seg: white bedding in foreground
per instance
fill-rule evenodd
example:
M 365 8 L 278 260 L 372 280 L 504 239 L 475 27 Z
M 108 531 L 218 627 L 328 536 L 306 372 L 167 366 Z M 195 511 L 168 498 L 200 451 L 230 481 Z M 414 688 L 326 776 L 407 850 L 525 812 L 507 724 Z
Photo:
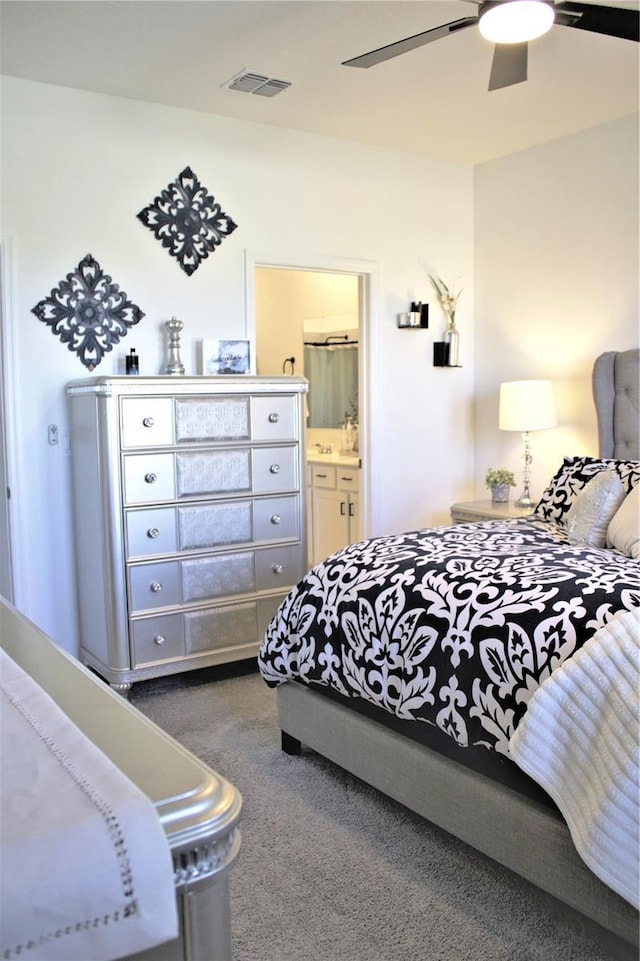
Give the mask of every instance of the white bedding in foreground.
M 509 750 L 514 761 L 549 793 L 564 816 L 579 854 L 597 876 L 634 906 L 639 906 L 639 789 L 639 767 L 640 761 L 638 692 L 640 688 L 640 608 L 617 614 L 545 681 L 532 697 L 525 715 L 510 741 Z
M 37 961 L 107 961 L 151 947 L 178 935 L 172 861 L 165 834 L 153 804 L 62 712 L 56 703 L 5 652 L 0 650 L 0 711 L 2 739 L 0 757 L 0 832 L 2 840 L 0 882 L 0 957 Z

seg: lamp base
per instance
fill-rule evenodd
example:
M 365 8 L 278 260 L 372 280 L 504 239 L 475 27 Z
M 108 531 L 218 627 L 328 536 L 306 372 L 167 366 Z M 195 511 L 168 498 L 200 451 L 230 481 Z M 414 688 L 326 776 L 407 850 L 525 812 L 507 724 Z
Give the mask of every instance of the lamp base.
M 535 503 L 526 492 L 523 495 L 514 502 L 514 506 L 518 508 L 532 509 L 535 507 Z

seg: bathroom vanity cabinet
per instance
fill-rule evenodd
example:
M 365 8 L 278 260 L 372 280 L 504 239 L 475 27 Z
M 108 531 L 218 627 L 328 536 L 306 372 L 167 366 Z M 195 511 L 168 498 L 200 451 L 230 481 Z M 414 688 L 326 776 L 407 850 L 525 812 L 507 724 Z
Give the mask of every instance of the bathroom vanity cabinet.
M 126 691 L 134 681 L 255 656 L 265 628 L 283 597 L 305 572 L 306 554 L 304 463 L 304 394 L 308 386 L 302 378 L 267 378 L 246 376 L 184 377 L 92 377 L 67 385 L 70 413 L 76 548 L 81 634 L 80 657 L 119 690 Z
M 328 462 L 310 463 L 311 481 L 311 527 L 312 531 L 310 563 L 315 564 L 341 548 L 360 539 L 361 533 L 359 492 L 360 470 L 358 466 L 350 466 Z

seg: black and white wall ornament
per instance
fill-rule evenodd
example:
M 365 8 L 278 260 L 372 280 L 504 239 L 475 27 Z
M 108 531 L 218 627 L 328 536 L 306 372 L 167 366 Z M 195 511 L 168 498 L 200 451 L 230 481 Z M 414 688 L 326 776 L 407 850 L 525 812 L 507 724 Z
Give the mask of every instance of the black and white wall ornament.
M 153 202 L 142 210 L 137 216 L 178 262 L 189 277 L 218 245 L 236 229 L 237 225 L 208 191 L 200 182 L 189 166 L 185 167 L 173 183 L 169 184 Z
M 87 254 L 80 262 L 76 270 L 70 273 L 51 291 L 50 295 L 39 302 L 32 310 L 71 351 L 76 353 L 82 363 L 92 372 L 99 364 L 105 355 L 145 316 L 143 311 L 129 300 L 126 295 L 91 255 Z

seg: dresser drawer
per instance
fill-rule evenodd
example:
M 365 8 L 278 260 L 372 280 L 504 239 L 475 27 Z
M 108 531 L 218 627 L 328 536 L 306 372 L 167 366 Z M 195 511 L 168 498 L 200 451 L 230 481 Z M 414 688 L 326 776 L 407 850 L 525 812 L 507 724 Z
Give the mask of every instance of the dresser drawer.
M 283 446 L 271 448 L 254 448 L 253 453 L 253 490 L 258 493 L 265 492 L 265 493 L 283 490 L 297 490 L 299 486 L 298 465 L 298 446 Z
M 175 553 L 178 547 L 175 509 L 171 507 L 127 511 L 125 517 L 127 559 L 160 554 L 168 554 Z
M 150 663 L 182 658 L 185 654 L 185 648 L 183 624 L 183 618 L 181 614 L 171 614 L 139 619 L 132 622 L 131 629 L 131 638 L 133 667 L 140 667 Z
M 180 590 L 178 561 L 168 561 L 155 564 L 147 564 L 129 567 L 130 603 L 130 611 L 135 613 L 158 608 L 175 606 L 180 603 Z
M 146 398 L 128 398 L 122 398 L 121 407 L 121 442 L 123 448 L 159 446 L 166 446 L 173 444 L 173 404 L 171 398 L 150 397 Z
M 174 458 L 170 452 L 160 454 L 132 454 L 123 456 L 124 492 L 125 503 L 130 504 L 171 500 L 175 499 Z
M 300 526 L 300 495 L 281 496 L 281 497 L 256 499 L 253 506 L 254 520 L 253 537 L 256 542 L 292 539 L 299 539 L 301 535 Z
M 256 441 L 287 440 L 295 439 L 297 435 L 296 400 L 293 396 L 252 396 L 251 401 L 251 438 Z
M 288 545 L 290 546 L 271 547 L 258 550 L 255 557 L 257 589 L 261 591 L 279 589 L 292 586 L 298 582 L 302 574 L 301 565 L 301 550 L 300 545 Z

